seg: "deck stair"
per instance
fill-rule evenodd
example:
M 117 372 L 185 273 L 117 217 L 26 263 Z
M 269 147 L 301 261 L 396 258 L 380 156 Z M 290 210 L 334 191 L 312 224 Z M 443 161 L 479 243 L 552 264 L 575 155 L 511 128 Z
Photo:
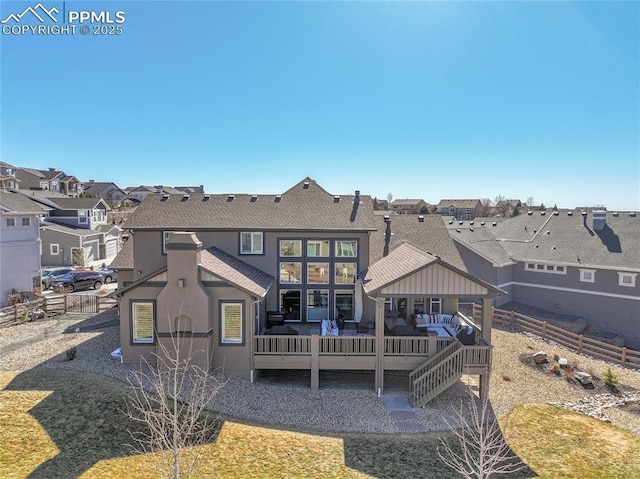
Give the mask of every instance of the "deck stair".
M 413 407 L 422 407 L 454 384 L 462 377 L 464 365 L 464 350 L 462 345 L 459 341 L 455 340 L 437 354 L 430 358 L 423 364 L 411 372 L 409 376 L 410 384 L 410 401 Z

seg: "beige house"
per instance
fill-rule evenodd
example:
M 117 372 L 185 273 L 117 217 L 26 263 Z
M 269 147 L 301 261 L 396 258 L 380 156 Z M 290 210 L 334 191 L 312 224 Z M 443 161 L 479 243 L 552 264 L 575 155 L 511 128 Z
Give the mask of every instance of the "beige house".
M 502 291 L 468 274 L 440 217 L 401 215 L 393 218 L 374 216 L 371 198 L 358 192 L 348 196 L 330 194 L 308 177 L 282 194 L 270 195 L 149 195 L 128 221 L 129 239 L 111 267 L 119 269 L 119 286 L 122 354 L 125 361 L 138 361 L 141 355 L 149 360 L 160 345 L 178 337 L 197 353 L 197 362 L 207 369 L 224 368 L 226 373 L 258 381 L 261 369 L 309 369 L 312 388 L 319 388 L 319 370 L 361 370 L 374 372 L 374 389 L 383 394 L 385 371 L 402 370 L 411 372 L 409 392 L 414 405 L 423 405 L 457 381 L 463 373 L 481 375 L 482 394 L 486 393 L 491 355 L 491 301 Z M 483 301 L 485 315 L 475 322 L 458 311 L 459 301 Z
M 482 202 L 478 199 L 442 199 L 436 207 L 436 214 L 449 215 L 454 217 L 458 220 L 472 220 L 483 214 Z

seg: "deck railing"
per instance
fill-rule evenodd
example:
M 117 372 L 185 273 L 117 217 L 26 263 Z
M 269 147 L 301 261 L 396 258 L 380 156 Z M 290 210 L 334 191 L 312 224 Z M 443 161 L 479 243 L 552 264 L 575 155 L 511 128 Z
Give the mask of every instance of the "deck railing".
M 361 355 L 371 355 L 375 354 L 375 336 L 318 336 L 320 342 L 319 347 L 319 355 L 328 354 Z
M 414 375 L 415 371 L 422 370 L 424 365 L 412 372 L 410 378 L 412 378 L 410 385 L 410 401 L 413 407 L 421 407 L 425 405 L 456 382 L 462 377 L 464 366 L 464 350 L 459 342 L 455 341 L 450 347 L 445 350 L 449 352 L 440 361 L 436 363 L 429 361 L 430 365 L 425 372 L 417 376 Z
M 580 354 L 584 354 L 607 361 L 612 361 L 625 367 L 634 368 L 640 368 L 640 351 L 607 343 L 555 326 L 546 321 L 537 319 L 511 311 L 493 308 L 493 320 L 497 323 L 508 325 L 521 331 L 527 332 L 569 348 Z M 482 318 L 482 309 L 481 305 L 473 304 L 473 317 Z
M 266 355 L 311 355 L 311 343 L 315 338 L 319 343 L 318 350 L 320 355 L 371 355 L 375 354 L 375 337 L 371 336 L 341 336 L 337 337 L 331 336 L 288 336 L 260 335 L 254 337 L 254 353 Z

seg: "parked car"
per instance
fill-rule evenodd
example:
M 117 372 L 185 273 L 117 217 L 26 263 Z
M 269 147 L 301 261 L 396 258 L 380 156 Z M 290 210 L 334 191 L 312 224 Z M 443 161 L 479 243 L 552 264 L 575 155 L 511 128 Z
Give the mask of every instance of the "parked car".
M 97 270 L 98 274 L 99 273 L 103 276 L 105 285 L 106 284 L 108 284 L 114 281 L 117 281 L 117 271 L 114 270 L 106 267 L 102 267 Z
M 73 270 L 73 271 L 58 277 L 51 279 L 50 285 L 53 290 L 57 287 L 63 286 L 66 290 L 71 292 L 76 290 L 93 288 L 97 290 L 101 288 L 103 284 L 103 277 L 99 272 L 93 271 L 81 271 Z
M 50 281 L 55 278 L 73 271 L 73 268 L 69 267 L 58 267 L 54 268 L 46 268 L 41 271 L 41 279 L 42 289 L 45 290 L 50 287 Z

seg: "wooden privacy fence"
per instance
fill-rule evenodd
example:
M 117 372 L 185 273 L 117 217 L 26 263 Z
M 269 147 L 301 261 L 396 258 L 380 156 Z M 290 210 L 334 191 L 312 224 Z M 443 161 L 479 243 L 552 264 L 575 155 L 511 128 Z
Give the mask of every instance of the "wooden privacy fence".
M 527 332 L 569 348 L 581 354 L 616 363 L 628 368 L 640 368 L 640 351 L 618 346 L 591 338 L 553 325 L 546 321 L 533 318 L 515 312 L 493 308 L 493 321 L 515 327 L 522 331 Z M 473 304 L 473 318 L 482 318 L 482 309 L 481 305 Z
M 71 313 L 101 313 L 117 305 L 117 301 L 112 298 L 94 295 L 73 294 L 69 294 L 47 297 L 32 301 L 22 303 L 18 303 L 4 308 L 0 308 L 0 325 L 5 325 L 23 321 L 31 320 L 36 311 L 43 311 L 47 316 Z

